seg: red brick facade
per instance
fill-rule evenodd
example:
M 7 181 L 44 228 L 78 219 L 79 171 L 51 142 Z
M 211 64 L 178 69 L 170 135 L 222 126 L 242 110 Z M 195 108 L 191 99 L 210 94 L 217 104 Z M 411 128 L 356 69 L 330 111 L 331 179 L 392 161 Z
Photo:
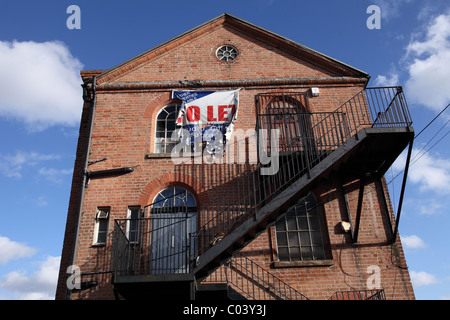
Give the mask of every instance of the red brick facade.
M 83 80 L 88 81 L 95 75 L 95 105 L 89 101 L 84 104 L 57 292 L 56 299 L 114 299 L 110 270 L 110 236 L 106 246 L 94 246 L 95 215 L 98 207 L 110 207 L 109 232 L 113 230 L 114 219 L 126 218 L 128 206 L 145 206 L 151 203 L 158 192 L 166 187 L 175 185 L 184 187 L 196 197 L 198 208 L 207 205 L 210 200 L 232 192 L 232 185 L 227 183 L 249 168 L 252 164 L 205 164 L 175 165 L 171 159 L 154 153 L 156 116 L 163 107 L 175 101 L 171 99 L 171 89 L 190 89 L 188 81 L 197 83 L 197 89 L 239 89 L 239 110 L 234 129 L 254 129 L 256 124 L 255 96 L 260 93 L 277 92 L 307 92 L 311 112 L 331 112 L 365 88 L 369 77 L 360 71 L 231 16 L 223 15 L 170 41 L 160 45 L 110 70 L 82 72 Z M 399 236 L 394 244 L 389 245 L 381 198 L 382 192 L 388 197 L 387 187 L 384 182 L 382 191 L 375 182 L 368 184 L 365 189 L 358 243 L 353 244 L 348 234 L 341 231 L 339 224 L 343 219 L 343 194 L 336 180 L 330 179 L 313 190 L 318 203 L 324 240 L 329 259 L 321 264 L 278 262 L 274 225 L 263 232 L 242 250 L 251 259 L 310 299 L 327 299 L 338 291 L 367 289 L 367 281 L 371 273 L 369 267 L 376 265 L 380 271 L 381 286 L 385 291 L 387 299 L 415 299 Z M 68 265 L 78 265 L 82 273 L 95 273 L 83 276 L 83 281 L 94 280 L 99 282 L 98 286 L 68 295 L 66 284 Z M 131 173 L 104 178 L 83 180 L 83 172 L 112 169 L 130 167 L 135 170 Z M 218 61 L 214 53 L 222 44 L 231 44 L 239 50 L 238 58 L 231 62 Z M 358 199 L 359 180 L 344 185 L 350 211 L 354 216 Z M 320 96 L 312 97 L 309 93 L 312 86 L 320 89 Z M 392 208 L 388 199 L 390 214 L 393 218 Z M 108 158 L 86 166 L 87 161 L 92 162 Z

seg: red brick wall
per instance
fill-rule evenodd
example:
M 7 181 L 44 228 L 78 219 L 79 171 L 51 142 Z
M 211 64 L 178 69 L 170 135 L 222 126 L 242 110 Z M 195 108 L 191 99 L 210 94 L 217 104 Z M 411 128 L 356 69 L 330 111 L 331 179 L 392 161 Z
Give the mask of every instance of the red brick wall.
M 110 244 L 103 248 L 93 246 L 96 207 L 110 206 L 109 232 L 113 230 L 114 219 L 126 218 L 128 206 L 151 204 L 157 192 L 170 185 L 184 185 L 195 195 L 200 208 L 219 196 L 221 187 L 249 168 L 246 164 L 236 165 L 174 165 L 170 158 L 152 157 L 155 134 L 155 118 L 160 109 L 171 102 L 171 90 L 147 87 L 140 90 L 103 90 L 100 85 L 119 83 L 195 80 L 227 80 L 244 79 L 307 78 L 310 85 L 281 85 L 269 81 L 258 86 L 244 86 L 239 93 L 239 109 L 235 129 L 254 129 L 256 124 L 255 97 L 258 93 L 277 92 L 306 92 L 313 86 L 320 88 L 320 97 L 308 97 L 312 112 L 332 111 L 363 89 L 366 79 L 355 79 L 354 83 L 336 78 L 340 74 L 304 60 L 236 29 L 217 25 L 184 37 L 136 59 L 142 63 L 131 63 L 99 77 L 94 122 L 90 147 L 89 161 L 108 159 L 89 166 L 88 170 L 93 171 L 133 166 L 135 172 L 121 176 L 90 180 L 84 194 L 75 262 L 83 272 L 109 271 Z M 276 248 L 274 241 L 273 228 L 264 232 L 243 250 L 256 262 L 312 299 L 326 299 L 339 290 L 365 289 L 368 265 L 380 266 L 382 283 L 389 299 L 413 299 L 413 294 L 400 241 L 393 245 L 387 245 L 378 192 L 372 183 L 367 186 L 363 206 L 360 234 L 358 244 L 352 245 L 347 235 L 338 232 L 336 226 L 342 219 L 342 207 L 336 189 L 336 181 L 331 181 L 315 191 L 321 210 L 325 235 L 330 241 L 331 266 L 273 268 Z M 65 298 L 66 267 L 70 265 L 77 217 L 77 206 L 83 169 L 82 157 L 87 147 L 88 103 L 83 112 L 63 251 L 57 299 Z M 98 287 L 72 295 L 71 299 L 113 299 L 109 274 L 91 276 L 101 283 Z M 218 45 L 232 43 L 241 51 L 238 59 L 228 64 L 218 61 L 214 55 Z M 346 186 L 352 214 L 356 211 L 358 181 Z M 231 89 L 215 87 L 212 89 Z
M 314 192 L 316 196 L 322 221 L 322 230 L 330 241 L 328 249 L 331 256 L 330 266 L 276 267 L 273 262 L 277 260 L 276 255 L 275 226 L 263 233 L 242 251 L 248 257 L 290 285 L 310 299 L 329 299 L 336 291 L 367 290 L 367 280 L 373 273 L 369 267 L 374 266 L 380 268 L 381 287 L 385 290 L 386 298 L 390 300 L 399 299 L 415 299 L 403 251 L 399 241 L 392 245 L 388 244 L 389 237 L 386 231 L 386 221 L 382 213 L 384 209 L 380 196 L 381 189 L 374 183 L 367 184 L 365 188 L 358 242 L 352 245 L 350 233 L 343 232 L 340 227 L 340 221 L 346 220 L 343 211 L 342 195 L 338 189 L 336 180 L 331 180 Z M 348 200 L 353 223 L 355 222 L 358 197 L 359 180 L 346 186 L 345 190 L 348 196 Z

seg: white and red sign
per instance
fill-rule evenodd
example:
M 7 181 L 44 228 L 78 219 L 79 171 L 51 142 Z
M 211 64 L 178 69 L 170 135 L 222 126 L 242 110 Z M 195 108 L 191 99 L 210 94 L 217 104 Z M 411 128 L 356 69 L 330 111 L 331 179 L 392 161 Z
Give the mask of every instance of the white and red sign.
M 201 133 L 203 141 L 211 142 L 211 136 L 210 132 L 219 130 L 224 136 L 229 137 L 231 134 L 232 128 L 237 115 L 239 98 L 239 90 L 203 91 L 172 91 L 172 97 L 181 99 L 183 103 L 177 119 L 177 124 L 190 132 L 192 137 Z

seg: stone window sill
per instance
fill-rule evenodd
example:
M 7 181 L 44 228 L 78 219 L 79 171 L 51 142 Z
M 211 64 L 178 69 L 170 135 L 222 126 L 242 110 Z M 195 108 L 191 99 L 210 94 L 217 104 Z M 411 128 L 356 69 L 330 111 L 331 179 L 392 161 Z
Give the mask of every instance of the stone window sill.
M 148 153 L 145 155 L 145 159 L 150 159 L 167 158 L 171 158 L 173 154 L 169 153 Z M 189 156 L 188 155 L 184 156 L 181 156 L 188 158 L 188 157 L 192 158 L 195 157 L 199 157 L 203 156 L 202 153 L 193 153 Z
M 299 267 L 325 267 L 332 266 L 333 264 L 333 260 L 329 259 L 330 260 L 305 261 L 274 261 L 271 265 L 275 268 L 280 268 Z

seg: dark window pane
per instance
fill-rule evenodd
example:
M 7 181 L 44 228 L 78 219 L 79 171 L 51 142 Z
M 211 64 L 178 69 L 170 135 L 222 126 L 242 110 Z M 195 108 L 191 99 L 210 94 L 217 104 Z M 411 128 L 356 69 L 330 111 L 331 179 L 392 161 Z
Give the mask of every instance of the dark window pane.
M 97 243 L 106 243 L 107 235 L 108 223 L 108 219 L 102 219 L 97 222 L 98 224 L 98 230 L 97 239 Z
M 310 229 L 316 231 L 320 230 L 318 216 L 313 216 L 315 217 L 310 217 L 309 219 L 310 225 Z
M 295 216 L 288 216 L 287 219 L 287 226 L 288 230 L 297 230 L 297 227 L 296 220 Z
M 166 122 L 161 120 L 159 120 L 157 121 L 156 130 L 163 131 L 165 130 Z
M 172 187 L 168 187 L 170 188 L 167 188 L 161 191 L 160 193 L 164 198 L 168 198 L 174 195 L 174 188 Z
M 196 206 L 196 202 L 194 196 L 190 193 L 188 193 L 187 198 L 187 205 L 190 206 Z
M 279 260 L 280 260 L 284 261 L 289 260 L 289 256 L 288 249 L 287 247 L 280 247 L 282 248 L 278 248 L 278 254 Z
M 167 123 L 167 130 L 170 131 L 174 131 L 175 129 L 175 123 L 174 119 L 173 121 L 168 120 Z
M 170 113 L 175 112 L 177 107 L 174 105 L 170 105 L 166 107 L 165 106 L 165 111 L 170 114 Z
M 129 241 L 132 242 L 137 242 L 138 238 L 137 237 L 137 233 L 138 235 L 137 231 L 130 231 L 129 234 Z
M 138 219 L 139 217 L 140 208 L 130 208 L 130 217 L 128 218 L 133 219 Z
M 176 120 L 176 119 L 178 116 L 177 112 L 173 112 L 169 114 L 167 118 L 168 119 L 173 121 Z
M 105 232 L 99 232 L 98 235 L 97 243 L 106 243 L 106 241 L 107 233 Z
M 288 234 L 289 246 L 299 246 L 298 233 L 299 232 L 289 232 Z
M 298 219 L 299 229 L 302 230 L 308 230 L 308 221 L 306 217 L 298 217 L 300 218 L 296 218 Z
M 108 223 L 108 219 L 101 219 L 100 221 L 99 219 L 99 224 L 98 228 L 99 232 L 105 232 L 107 231 Z
M 322 246 L 322 238 L 320 232 L 312 232 L 311 235 L 312 241 L 312 245 L 317 246 Z
M 165 120 L 167 116 L 168 113 L 167 112 L 165 109 L 166 108 L 162 109 L 160 113 L 158 115 L 157 119 L 160 120 Z
M 279 231 L 286 231 L 286 224 L 285 226 L 286 221 L 285 218 L 281 218 L 281 219 L 277 221 L 276 226 L 276 230 Z
M 309 232 L 300 232 L 300 237 L 301 245 L 303 246 L 307 246 L 311 245 L 310 241 L 310 237 Z
M 306 211 L 304 205 L 299 205 L 298 207 L 297 205 L 295 212 L 296 210 L 296 215 L 301 217 L 305 217 L 306 215 Z
M 290 255 L 290 260 L 292 261 L 301 260 L 300 249 L 299 247 L 294 247 L 289 249 Z
M 326 258 L 325 256 L 325 252 L 323 247 L 313 247 L 314 259 L 317 260 L 322 260 Z
M 278 246 L 287 246 L 288 242 L 287 244 L 286 233 L 282 232 L 277 232 L 277 242 Z
M 301 248 L 302 260 L 312 260 L 312 252 L 311 247 L 303 247 Z

